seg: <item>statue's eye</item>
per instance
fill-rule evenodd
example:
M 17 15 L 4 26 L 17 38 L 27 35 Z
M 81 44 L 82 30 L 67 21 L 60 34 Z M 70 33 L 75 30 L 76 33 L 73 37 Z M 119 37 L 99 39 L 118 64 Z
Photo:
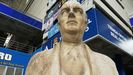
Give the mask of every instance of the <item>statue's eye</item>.
M 73 11 L 76 13 L 78 13 L 83 14 L 83 10 L 81 8 L 76 7 L 72 9 L 74 10 Z
M 61 14 L 63 15 L 65 13 L 69 13 L 70 12 L 70 8 L 65 8 L 61 10 Z

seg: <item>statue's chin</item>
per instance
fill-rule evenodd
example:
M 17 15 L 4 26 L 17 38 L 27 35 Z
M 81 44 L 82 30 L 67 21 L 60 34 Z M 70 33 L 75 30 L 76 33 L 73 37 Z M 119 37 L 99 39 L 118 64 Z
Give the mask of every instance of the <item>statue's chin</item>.
M 77 32 L 81 29 L 79 27 L 75 25 L 70 25 L 72 26 L 68 26 L 65 31 L 68 32 L 73 32 L 71 33 L 76 32 Z
M 65 28 L 61 29 L 61 32 L 65 34 L 69 34 L 76 35 L 81 32 L 81 28 L 77 26 L 72 25 L 74 26 L 70 26 L 64 27 Z
M 70 29 L 66 31 L 67 33 L 71 34 L 75 34 L 79 32 L 79 30 L 75 29 Z

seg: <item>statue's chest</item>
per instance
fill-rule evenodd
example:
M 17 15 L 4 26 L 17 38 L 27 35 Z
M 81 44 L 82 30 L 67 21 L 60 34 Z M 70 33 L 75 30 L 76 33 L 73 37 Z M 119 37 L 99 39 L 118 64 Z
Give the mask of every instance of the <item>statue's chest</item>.
M 61 70 L 65 72 L 66 74 L 67 75 L 82 75 L 83 71 L 84 72 L 83 68 L 84 70 L 84 66 L 82 62 L 73 58 L 69 59 L 68 61 L 64 59 L 63 61 L 62 59 L 61 66 Z
M 64 75 L 85 75 L 85 68 L 86 70 L 85 66 L 89 66 L 88 67 L 90 66 L 85 64 L 87 64 L 87 59 L 83 58 L 84 57 L 80 54 L 69 54 L 71 55 L 67 55 L 61 58 L 61 69 L 64 73 Z

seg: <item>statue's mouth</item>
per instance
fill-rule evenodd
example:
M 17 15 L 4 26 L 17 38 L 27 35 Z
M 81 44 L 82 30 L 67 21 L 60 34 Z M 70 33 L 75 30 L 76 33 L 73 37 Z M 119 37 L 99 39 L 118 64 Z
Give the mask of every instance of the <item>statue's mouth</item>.
M 67 23 L 76 23 L 78 22 L 74 20 L 71 20 L 67 21 Z

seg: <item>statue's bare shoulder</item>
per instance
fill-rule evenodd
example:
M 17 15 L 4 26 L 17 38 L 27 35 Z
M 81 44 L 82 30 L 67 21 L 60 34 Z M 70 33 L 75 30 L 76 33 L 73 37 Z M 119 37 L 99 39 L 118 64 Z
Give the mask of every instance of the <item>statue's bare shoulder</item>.
M 27 69 L 26 69 L 26 75 L 40 75 L 40 73 L 43 73 L 44 72 L 47 71 L 48 67 L 50 66 L 50 62 L 51 61 L 50 58 L 52 53 L 52 49 L 49 50 L 45 50 L 37 53 L 35 55 L 33 55 L 28 64 Z M 46 67 L 47 67 L 47 68 Z M 43 72 L 42 71 L 43 71 Z
M 35 63 L 38 63 L 36 64 L 43 62 L 48 62 L 47 58 L 50 58 L 50 57 L 52 53 L 52 49 L 48 50 L 46 50 L 39 52 L 32 56 L 32 58 L 31 58 L 29 63 L 31 63 L 28 65 L 31 65 Z M 51 59 L 49 59 L 49 60 L 50 60 Z
M 103 54 L 100 53 L 97 53 L 97 52 L 92 52 L 92 57 L 93 59 L 97 59 L 93 61 L 97 62 L 98 65 L 97 66 L 102 66 L 100 67 L 101 70 L 105 70 L 104 72 L 108 72 L 108 71 L 112 73 L 115 73 L 111 75 L 118 75 L 117 69 L 116 69 L 116 66 L 113 60 L 109 57 Z M 95 65 L 96 65 L 96 64 Z M 106 71 L 107 70 L 107 71 Z

